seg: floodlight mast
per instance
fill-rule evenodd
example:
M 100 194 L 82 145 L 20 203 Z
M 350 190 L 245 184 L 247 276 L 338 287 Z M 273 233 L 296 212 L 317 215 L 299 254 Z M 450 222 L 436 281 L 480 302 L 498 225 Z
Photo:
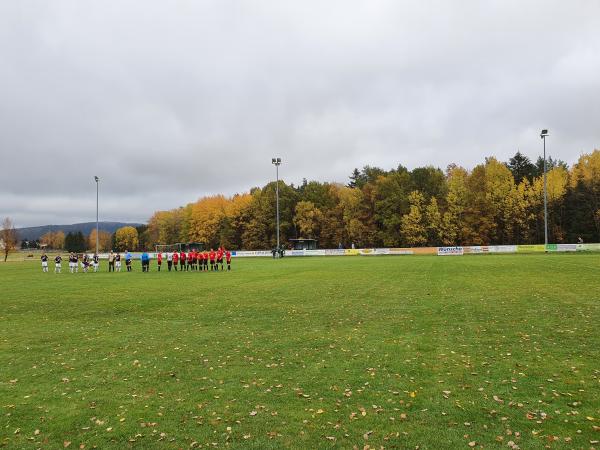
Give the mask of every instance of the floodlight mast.
M 548 135 L 548 129 L 543 129 L 540 134 L 540 137 L 543 141 L 543 155 L 544 163 L 543 167 L 544 197 L 544 233 L 545 251 L 548 251 L 548 222 L 547 199 L 547 172 L 546 151 L 545 140 Z
M 272 163 L 276 168 L 276 230 L 277 248 L 278 252 L 280 248 L 280 230 L 279 207 L 279 184 L 278 169 L 281 164 L 281 158 L 277 157 L 272 158 Z
M 98 176 L 94 176 L 94 177 L 96 184 L 97 189 L 96 216 L 96 250 L 95 254 L 98 255 L 99 245 L 99 217 L 98 210 L 99 190 L 99 178 Z

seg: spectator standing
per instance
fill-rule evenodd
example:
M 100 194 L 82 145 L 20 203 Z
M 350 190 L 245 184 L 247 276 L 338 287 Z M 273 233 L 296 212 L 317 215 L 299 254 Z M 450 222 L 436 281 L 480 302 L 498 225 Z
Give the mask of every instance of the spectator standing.
M 112 250 L 111 250 L 108 257 L 108 266 L 109 272 L 114 272 L 115 270 L 115 256 Z

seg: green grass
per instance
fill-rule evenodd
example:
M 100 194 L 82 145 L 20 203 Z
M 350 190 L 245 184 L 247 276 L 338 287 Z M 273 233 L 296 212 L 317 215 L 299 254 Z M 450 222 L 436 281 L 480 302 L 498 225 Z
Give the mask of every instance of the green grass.
M 338 257 L 235 260 L 232 273 L 145 273 L 95 274 L 43 274 L 38 263 L 0 263 L 0 447 L 17 448 L 88 448 L 187 448 L 191 447 L 297 448 L 370 447 L 431 449 L 480 447 L 505 449 L 510 440 L 522 448 L 599 448 L 600 404 L 600 256 L 592 254 L 437 257 Z

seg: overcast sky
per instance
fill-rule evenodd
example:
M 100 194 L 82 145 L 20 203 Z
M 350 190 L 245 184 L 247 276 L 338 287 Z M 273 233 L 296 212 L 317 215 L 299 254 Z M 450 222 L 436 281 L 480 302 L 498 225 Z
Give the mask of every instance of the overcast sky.
M 383 167 L 460 164 L 470 168 L 492 154 L 505 161 L 519 149 L 533 159 L 541 152 L 540 128 L 549 128 L 548 152 L 572 164 L 580 154 L 600 147 L 600 0 L 487 1 L 307 0 L 126 1 L 49 1 L 7 0 L 0 2 L 0 218 L 9 215 L 20 226 L 95 221 L 95 175 L 100 176 L 100 220 L 145 221 L 155 210 L 175 208 L 207 194 L 242 192 L 275 178 L 271 156 L 282 157 L 281 176 L 287 182 L 299 183 L 302 179 L 345 182 L 352 169 L 367 164 Z

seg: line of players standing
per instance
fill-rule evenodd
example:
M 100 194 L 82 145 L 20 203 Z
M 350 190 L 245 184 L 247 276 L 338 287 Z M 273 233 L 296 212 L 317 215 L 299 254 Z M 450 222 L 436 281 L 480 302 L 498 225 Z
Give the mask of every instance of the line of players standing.
M 77 254 L 71 252 L 69 256 L 69 268 L 71 273 L 77 273 L 79 268 L 79 263 L 81 263 L 82 270 L 86 273 L 91 269 L 95 272 L 98 272 L 99 266 L 99 256 L 95 253 L 92 257 L 86 253 L 80 258 Z M 62 255 L 57 255 L 54 259 L 55 266 L 54 273 L 61 273 L 62 269 Z M 48 256 L 44 252 L 41 257 L 42 268 L 43 272 L 48 272 Z
M 187 252 L 168 252 L 163 255 L 162 251 L 158 253 L 156 259 L 159 272 L 164 258 L 167 262 L 168 271 L 174 270 L 177 271 L 179 266 L 181 271 L 208 271 L 210 266 L 210 271 L 224 270 L 224 257 L 226 262 L 228 271 L 231 271 L 231 252 L 220 247 L 217 251 L 212 250 L 201 252 L 194 250 Z M 77 273 L 81 262 L 83 273 L 87 273 L 90 269 L 97 273 L 99 269 L 99 256 L 95 253 L 92 257 L 85 253 L 80 257 L 75 253 L 71 252 L 69 256 L 69 268 L 71 273 Z M 109 272 L 121 272 L 121 257 L 120 253 L 115 253 L 111 251 L 108 256 Z M 148 272 L 150 259 L 147 252 L 143 252 L 140 258 L 142 263 L 142 271 Z M 55 266 L 54 273 L 61 273 L 62 267 L 62 256 L 58 255 L 54 258 Z M 126 268 L 128 272 L 132 272 L 132 256 L 130 252 L 126 250 L 125 257 Z M 48 257 L 45 252 L 41 257 L 42 268 L 43 272 L 48 272 Z
M 178 264 L 181 271 L 213 271 L 224 270 L 224 261 L 226 262 L 228 271 L 231 270 L 231 252 L 220 246 L 217 251 L 213 250 L 200 252 L 195 250 L 187 252 L 167 252 L 163 258 L 163 253 L 157 253 L 158 272 L 161 270 L 163 259 L 166 259 L 168 271 L 177 270 Z

